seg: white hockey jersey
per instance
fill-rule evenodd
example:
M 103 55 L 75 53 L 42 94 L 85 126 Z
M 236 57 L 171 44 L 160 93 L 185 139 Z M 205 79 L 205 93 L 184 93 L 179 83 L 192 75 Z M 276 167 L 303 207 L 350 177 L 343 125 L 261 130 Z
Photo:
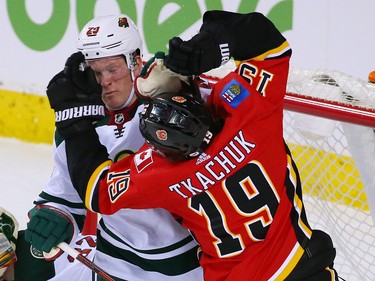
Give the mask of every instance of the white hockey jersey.
M 175 220 L 170 213 L 162 209 L 133 210 L 129 209 L 124 209 L 111 216 L 101 216 L 97 232 L 97 245 L 94 262 L 117 280 L 143 281 L 148 280 L 164 281 L 203 280 L 203 274 L 197 258 L 198 246 L 188 231 Z M 96 130 L 100 138 L 101 143 L 105 145 L 110 156 L 115 161 L 123 155 L 136 152 L 144 142 L 143 138 L 138 129 L 139 123 L 138 115 L 143 108 L 142 104 L 133 106 L 111 114 L 108 118 L 105 126 L 98 126 Z M 79 225 L 86 211 L 82 202 L 71 182 L 67 167 L 65 148 L 65 143 L 56 141 L 54 145 L 54 168 L 51 178 L 35 202 L 37 204 L 52 204 L 74 215 Z M 82 280 L 91 280 L 91 271 L 80 272 Z M 59 268 L 64 269 L 62 265 L 56 266 L 56 276 L 53 281 L 64 280 L 58 277 Z M 64 255 L 58 259 L 60 264 L 62 258 L 68 258 Z M 83 265 L 78 264 L 74 266 L 83 269 Z M 74 248 L 75 240 L 70 243 Z M 79 235 L 76 239 L 83 239 Z

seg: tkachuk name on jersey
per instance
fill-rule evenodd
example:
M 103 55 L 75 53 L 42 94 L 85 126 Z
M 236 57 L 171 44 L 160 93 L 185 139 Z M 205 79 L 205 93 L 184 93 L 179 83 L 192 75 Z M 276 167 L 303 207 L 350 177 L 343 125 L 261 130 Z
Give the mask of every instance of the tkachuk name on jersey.
M 105 116 L 104 106 L 102 105 L 81 105 L 83 106 L 79 106 L 71 108 L 66 109 L 61 111 L 57 111 L 55 114 L 55 122 L 59 122 L 71 119 L 87 116 Z
M 239 131 L 233 139 L 216 155 L 210 161 L 205 164 L 201 170 L 195 173 L 195 179 L 189 178 L 169 186 L 170 191 L 175 192 L 183 198 L 187 198 L 207 190 L 210 186 L 214 186 L 217 181 L 221 181 L 225 176 L 231 172 L 237 167 L 236 164 L 239 164 L 246 159 L 246 155 L 250 154 L 257 144 L 249 142 L 245 139 L 242 131 Z M 192 184 L 193 181 L 199 183 L 194 186 Z

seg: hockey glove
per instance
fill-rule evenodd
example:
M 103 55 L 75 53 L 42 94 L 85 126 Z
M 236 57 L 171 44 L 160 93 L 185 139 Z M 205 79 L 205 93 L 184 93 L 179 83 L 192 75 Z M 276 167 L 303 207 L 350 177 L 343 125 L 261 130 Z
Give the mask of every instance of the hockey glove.
M 16 242 L 18 235 L 18 223 L 12 214 L 8 212 L 4 209 L 0 207 L 0 278 L 4 274 L 8 266 L 12 265 L 16 260 L 16 255 L 15 251 L 16 247 Z
M 135 80 L 135 91 L 137 98 L 143 102 L 146 102 L 158 95 L 162 93 L 169 92 L 173 92 L 175 93 L 180 91 L 182 87 L 182 83 L 188 83 L 187 77 L 178 74 L 166 68 L 164 64 L 165 55 L 164 52 L 157 52 L 154 57 L 149 60 L 144 66 L 139 76 Z
M 165 62 L 166 67 L 175 72 L 184 75 L 198 75 L 202 73 L 218 67 L 229 60 L 229 48 L 227 43 L 219 44 L 215 39 L 215 35 L 209 32 L 202 31 L 187 41 L 183 41 L 181 38 L 177 37 L 172 38 L 169 42 L 169 53 Z
M 64 139 L 84 132 L 92 128 L 92 123 L 104 116 L 104 106 L 101 97 L 101 87 L 97 82 L 94 73 L 90 67 L 81 70 L 81 66 L 84 61 L 84 57 L 82 53 L 78 52 L 73 54 L 67 59 L 64 70 L 60 72 L 52 78 L 47 87 L 47 94 L 51 107 L 55 112 L 55 124 L 58 131 Z
M 64 241 L 68 243 L 71 241 L 73 234 L 73 223 L 69 216 L 59 209 L 49 206 L 39 205 L 29 211 L 30 220 L 27 225 L 27 229 L 25 231 L 25 240 L 33 245 L 32 246 L 38 250 L 43 252 L 43 254 L 47 260 L 51 260 L 55 259 L 62 254 L 62 250 L 55 248 L 59 243 Z

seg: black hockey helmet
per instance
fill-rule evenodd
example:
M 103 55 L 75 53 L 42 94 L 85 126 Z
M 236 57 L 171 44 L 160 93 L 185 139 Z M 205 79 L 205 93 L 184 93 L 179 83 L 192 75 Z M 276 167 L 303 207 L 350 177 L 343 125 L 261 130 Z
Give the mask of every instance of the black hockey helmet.
M 216 124 L 208 109 L 201 100 L 184 93 L 164 93 L 152 99 L 140 115 L 140 130 L 143 136 L 152 149 L 156 151 L 160 154 L 172 160 L 178 160 L 195 157 L 205 150 L 211 141 L 214 135 L 217 133 Z

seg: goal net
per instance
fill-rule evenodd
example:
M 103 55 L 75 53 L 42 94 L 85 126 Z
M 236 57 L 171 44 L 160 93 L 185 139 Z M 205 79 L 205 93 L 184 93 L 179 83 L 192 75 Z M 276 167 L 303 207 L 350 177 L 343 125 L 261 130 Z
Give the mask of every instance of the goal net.
M 335 266 L 340 276 L 347 280 L 375 280 L 375 226 L 374 222 L 375 198 L 375 86 L 340 72 L 329 70 L 313 70 L 291 69 L 289 77 L 284 115 L 284 135 L 299 169 L 303 186 L 307 215 L 312 227 L 322 229 L 331 235 L 337 251 Z
M 305 70 L 292 68 L 289 77 L 284 109 L 284 136 L 300 172 L 307 214 L 311 227 L 321 229 L 330 234 L 337 252 L 335 267 L 341 277 L 348 281 L 368 281 L 375 280 L 375 134 L 375 86 L 341 72 L 330 70 Z M 221 68 L 208 72 L 206 77 L 214 83 L 217 78 L 223 76 L 234 67 L 228 66 L 225 69 Z

